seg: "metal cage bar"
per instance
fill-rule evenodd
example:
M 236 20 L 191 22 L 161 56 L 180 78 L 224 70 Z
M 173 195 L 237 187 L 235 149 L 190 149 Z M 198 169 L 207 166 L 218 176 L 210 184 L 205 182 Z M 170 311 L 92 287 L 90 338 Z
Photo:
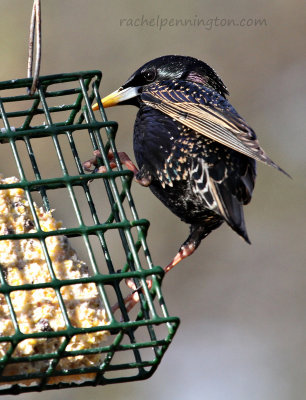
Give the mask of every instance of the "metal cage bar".
M 15 333 L 10 336 L 0 333 L 0 394 L 13 394 L 51 389 L 62 387 L 91 386 L 145 379 L 152 375 L 172 340 L 179 324 L 179 318 L 169 316 L 160 287 L 163 276 L 163 269 L 153 264 L 146 241 L 146 236 L 149 224 L 147 220 L 139 218 L 131 192 L 132 173 L 122 168 L 115 145 L 117 122 L 108 121 L 102 106 L 96 115 L 91 109 L 91 103 L 100 102 L 99 87 L 102 76 L 101 71 L 86 71 L 67 74 L 52 75 L 39 78 L 38 91 L 33 95 L 20 94 L 20 89 L 31 88 L 32 79 L 22 79 L 0 82 L 0 122 L 3 126 L 0 135 L 1 146 L 7 146 L 13 157 L 19 176 L 19 182 L 0 185 L 0 190 L 23 189 L 33 217 L 35 229 L 25 233 L 7 233 L 0 235 L 0 241 L 39 240 L 50 277 L 50 281 L 11 285 L 7 283 L 5 271 L 0 267 L 0 293 L 7 304 Z M 55 293 L 65 325 L 65 329 L 24 333 L 20 327 L 11 297 L 14 292 L 33 291 L 40 289 L 52 289 Z M 100 326 L 78 327 L 72 325 L 62 293 L 63 288 L 88 283 L 95 284 L 109 323 Z M 86 251 L 91 274 L 83 278 L 59 279 L 56 275 L 46 242 L 50 237 L 80 238 Z M 33 198 L 38 196 L 46 212 L 52 209 L 50 194 L 63 189 L 68 195 L 72 205 L 71 212 L 77 219 L 73 226 L 47 231 L 41 228 Z M 40 154 L 35 150 L 36 142 L 44 138 L 50 138 L 61 173 L 45 178 L 43 169 L 39 162 Z M 80 134 L 88 140 L 88 153 L 98 149 L 101 154 L 101 164 L 106 166 L 107 172 L 86 174 L 82 165 L 79 142 Z M 52 352 L 16 356 L 15 352 L 21 341 L 30 340 L 60 340 L 58 348 Z M 107 332 L 107 343 L 84 349 L 67 350 L 69 344 L 76 335 L 92 334 L 97 332 Z M 143 288 L 136 309 L 128 313 L 124 300 L 126 290 L 124 279 L 133 279 L 136 285 Z M 68 357 L 92 356 L 100 353 L 99 363 L 81 368 L 60 369 L 61 360 Z M 17 365 L 21 363 L 45 363 L 45 371 L 9 375 L 5 374 L 7 365 Z M 123 250 L 121 269 L 114 265 L 111 248 L 113 244 L 108 237 L 110 232 L 119 232 L 116 247 Z M 97 208 L 93 187 L 103 191 L 104 201 L 109 203 L 109 212 L 102 219 Z M 67 149 L 63 150 L 61 141 L 63 137 L 68 144 L 69 152 L 74 162 L 75 173 L 70 173 L 70 164 L 66 161 Z M 27 169 L 17 143 L 24 143 L 31 170 Z M 116 159 L 117 170 L 111 170 L 107 155 L 110 148 Z M 146 278 L 152 279 L 153 287 L 149 291 Z M 83 216 L 86 205 L 91 221 Z M 75 381 L 75 376 L 85 377 L 86 381 Z M 53 104 L 65 97 L 65 104 Z M 114 312 L 113 303 L 118 302 L 118 311 Z M 132 358 L 126 361 L 123 356 L 128 353 Z M 146 355 L 148 350 L 152 350 L 150 358 Z M 34 179 L 27 178 L 32 174 Z M 24 102 L 31 105 L 25 107 Z

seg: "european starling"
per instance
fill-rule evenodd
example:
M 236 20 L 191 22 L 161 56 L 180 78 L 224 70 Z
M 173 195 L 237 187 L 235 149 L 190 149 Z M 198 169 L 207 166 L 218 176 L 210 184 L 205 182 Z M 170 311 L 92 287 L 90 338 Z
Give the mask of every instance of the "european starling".
M 118 104 L 138 106 L 138 111 L 134 128 L 134 151 L 139 170 L 133 164 L 125 153 L 121 153 L 123 163 L 135 173 L 136 180 L 145 186 L 149 186 L 154 195 L 182 220 L 190 225 L 190 234 L 171 263 L 164 268 L 166 273 L 184 258 L 192 254 L 206 236 L 221 225 L 224 221 L 247 242 L 250 243 L 247 233 L 244 219 L 243 206 L 250 202 L 256 178 L 256 160 L 272 166 L 288 175 L 269 158 L 260 146 L 253 131 L 226 99 L 228 92 L 226 87 L 212 68 L 200 60 L 190 57 L 170 55 L 157 58 L 143 65 L 117 90 L 102 100 L 103 107 L 110 107 Z M 92 109 L 98 109 L 98 103 Z M 87 166 L 95 162 L 91 160 Z

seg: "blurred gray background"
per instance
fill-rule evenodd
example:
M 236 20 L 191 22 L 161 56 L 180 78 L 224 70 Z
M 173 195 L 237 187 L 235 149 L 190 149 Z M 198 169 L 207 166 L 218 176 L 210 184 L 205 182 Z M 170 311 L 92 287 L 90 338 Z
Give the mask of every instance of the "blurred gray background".
M 172 399 L 247 400 L 299 400 L 306 397 L 306 327 L 305 304 L 306 299 L 305 248 L 305 131 L 306 9 L 303 1 L 201 1 L 192 0 L 143 2 L 139 0 L 120 1 L 90 0 L 42 0 L 43 53 L 41 74 L 48 74 L 102 68 L 104 76 L 100 93 L 104 95 L 117 88 L 143 63 L 160 55 L 171 54 L 189 55 L 202 59 L 214 68 L 228 86 L 231 102 L 258 134 L 261 144 L 271 157 L 293 176 L 293 181 L 271 168 L 259 164 L 257 184 L 252 202 L 245 210 L 248 230 L 253 246 L 246 244 L 226 226 L 211 234 L 192 257 L 183 262 L 166 277 L 163 284 L 163 291 L 170 314 L 181 317 L 181 326 L 173 342 L 154 376 L 149 381 L 95 388 L 54 391 L 43 394 L 44 399 L 126 399 Z M 26 77 L 28 31 L 32 5 L 32 0 L 1 0 L 0 48 L 1 56 L 1 80 Z M 140 216 L 152 220 L 148 240 L 155 265 L 164 265 L 169 262 L 187 235 L 188 228 L 159 203 L 147 189 L 134 185 L 134 195 Z M 266 22 L 261 26 L 181 26 L 129 26 L 121 19 L 153 18 L 186 19 L 203 18 L 209 25 L 209 18 L 247 19 L 264 18 Z M 108 110 L 108 117 L 119 122 L 118 149 L 132 154 L 132 133 L 136 110 L 131 107 L 120 107 Z M 4 150 L 0 148 L 1 163 L 0 171 L 9 176 Z M 23 399 L 40 399 L 41 394 L 19 395 Z M 85 147 L 81 156 L 87 159 L 91 156 Z M 52 166 L 52 159 L 46 157 L 46 165 Z M 64 208 L 60 218 L 66 218 Z

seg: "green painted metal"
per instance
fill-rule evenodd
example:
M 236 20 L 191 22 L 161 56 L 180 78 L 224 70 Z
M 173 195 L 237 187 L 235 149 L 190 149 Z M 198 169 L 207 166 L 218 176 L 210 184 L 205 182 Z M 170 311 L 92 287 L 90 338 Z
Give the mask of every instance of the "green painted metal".
M 101 71 L 87 71 L 40 77 L 37 94 L 32 95 L 16 93 L 16 89 L 32 87 L 32 79 L 22 79 L 0 82 L 0 120 L 3 124 L 0 135 L 0 146 L 7 146 L 12 153 L 19 173 L 20 183 L 1 185 L 1 189 L 24 188 L 33 215 L 36 231 L 32 233 L 0 235 L 0 240 L 17 240 L 35 238 L 40 241 L 52 280 L 47 283 L 26 284 L 15 286 L 8 285 L 0 267 L 0 291 L 8 303 L 15 330 L 14 336 L 0 336 L 0 342 L 9 342 L 12 346 L 0 360 L 0 375 L 8 364 L 50 360 L 47 371 L 15 376 L 0 376 L 0 394 L 14 394 L 66 387 L 92 386 L 146 379 L 154 373 L 173 337 L 179 324 L 179 318 L 169 316 L 160 287 L 163 276 L 163 268 L 153 265 L 146 241 L 146 236 L 149 224 L 147 220 L 139 219 L 130 190 L 133 176 L 131 172 L 123 169 L 120 163 L 115 144 L 115 137 L 118 127 L 116 122 L 108 121 L 101 105 L 98 118 L 91 110 L 91 104 L 100 100 L 98 91 L 102 76 Z M 15 290 L 34 290 L 47 287 L 55 289 L 66 326 L 65 330 L 25 334 L 20 331 L 10 295 Z M 96 327 L 76 328 L 71 325 L 60 290 L 64 285 L 95 282 L 111 324 Z M 80 279 L 60 280 L 56 278 L 45 240 L 49 236 L 64 235 L 70 238 L 78 237 L 83 239 L 93 272 L 92 276 Z M 59 189 L 67 190 L 73 205 L 72 210 L 78 223 L 71 227 L 49 232 L 42 231 L 33 204 L 33 193 L 39 193 L 45 210 L 53 208 L 47 193 Z M 33 142 L 47 137 L 51 137 L 62 175 L 50 178 L 42 178 L 33 146 Z M 56 337 L 65 338 L 56 353 L 32 355 L 27 357 L 13 357 L 14 350 L 20 341 L 31 338 L 51 338 Z M 88 148 L 89 157 L 93 150 L 100 150 L 102 157 L 101 163 L 107 167 L 107 173 L 85 174 L 79 155 L 77 141 L 74 135 L 79 132 L 89 137 L 92 148 Z M 111 340 L 103 347 L 74 351 L 65 350 L 73 335 L 94 332 L 108 330 Z M 70 370 L 55 370 L 62 357 L 91 354 L 104 353 L 104 359 L 99 366 Z M 135 284 L 143 286 L 138 311 L 133 318 L 126 310 L 121 284 L 127 278 L 133 279 Z M 123 248 L 126 261 L 120 270 L 113 265 L 106 233 L 110 230 L 117 230 L 119 234 L 118 246 Z M 90 181 L 103 186 L 110 205 L 109 215 L 102 222 L 96 208 L 100 204 L 94 204 Z M 48 384 L 49 377 L 85 374 L 94 373 L 95 378 L 87 382 Z M 69 174 L 60 141 L 63 136 L 67 139 L 77 172 L 74 176 Z M 18 149 L 18 141 L 25 143 L 35 179 L 29 180 Z M 82 189 L 91 214 L 92 224 L 85 223 L 76 191 L 77 187 Z M 108 271 L 102 273 L 90 240 L 93 236 L 98 239 Z M 107 290 L 108 286 L 114 289 L 123 320 L 115 318 Z M 69 95 L 74 99 L 70 104 L 51 106 L 49 100 Z M 1 386 L 1 382 L 13 382 L 38 378 L 38 382 L 30 386 L 14 384 L 9 387 Z M 134 361 L 113 363 L 114 356 L 123 354 L 132 351 Z M 31 107 L 16 107 L 18 111 L 7 111 L 8 103 L 19 104 L 30 99 Z M 107 155 L 110 148 L 114 153 L 117 167 L 114 172 L 110 167 Z M 63 121 L 53 122 L 54 117 L 64 112 L 66 116 Z M 137 340 L 138 331 L 144 332 L 149 339 Z M 40 125 L 33 120 L 37 116 L 42 116 L 45 122 Z M 153 286 L 150 292 L 146 284 L 146 278 L 152 279 Z M 151 359 L 142 353 L 148 349 L 152 349 Z M 18 126 L 12 125 L 16 119 L 23 120 Z M 144 262 L 139 256 L 141 251 L 144 255 Z M 69 83 L 69 88 L 64 87 Z

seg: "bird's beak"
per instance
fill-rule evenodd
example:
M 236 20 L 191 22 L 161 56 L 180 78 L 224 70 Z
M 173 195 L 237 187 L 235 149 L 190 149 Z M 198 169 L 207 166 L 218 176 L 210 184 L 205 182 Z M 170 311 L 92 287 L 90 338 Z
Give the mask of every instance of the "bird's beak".
M 139 90 L 140 86 L 136 87 L 130 87 L 123 89 L 122 87 L 115 91 L 110 94 L 102 99 L 102 103 L 104 108 L 111 107 L 130 99 L 139 95 Z M 99 109 L 99 104 L 97 103 L 92 106 L 92 110 L 95 111 Z

